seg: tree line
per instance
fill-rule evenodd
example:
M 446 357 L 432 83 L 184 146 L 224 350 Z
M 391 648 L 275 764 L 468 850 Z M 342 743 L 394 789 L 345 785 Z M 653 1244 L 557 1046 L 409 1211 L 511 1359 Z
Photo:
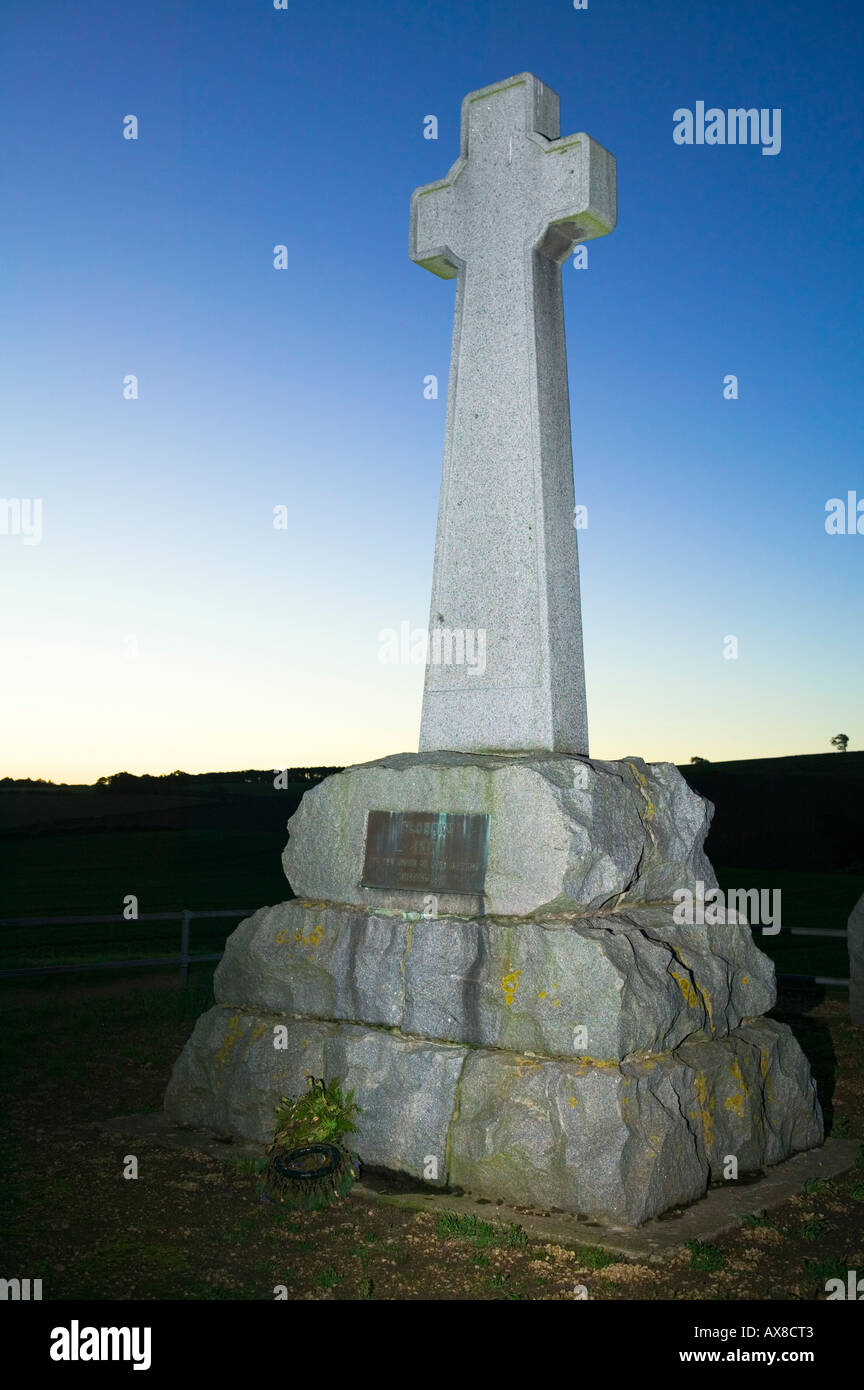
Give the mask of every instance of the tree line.
M 98 778 L 92 786 L 101 791 L 159 791 L 191 789 L 200 784 L 236 785 L 237 783 L 274 785 L 276 774 L 274 770 L 247 769 L 221 772 L 190 773 L 180 770 L 165 774 L 133 774 L 123 771 Z M 337 766 L 318 766 L 281 769 L 279 774 L 289 782 L 317 783 L 332 774 L 344 770 Z M 57 783 L 50 779 L 2 777 L 0 787 L 63 787 L 80 784 Z

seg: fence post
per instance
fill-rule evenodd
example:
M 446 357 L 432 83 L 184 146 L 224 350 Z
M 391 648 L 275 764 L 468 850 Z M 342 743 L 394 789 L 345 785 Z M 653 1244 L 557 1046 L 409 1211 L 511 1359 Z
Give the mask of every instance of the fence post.
M 182 913 L 181 930 L 181 963 L 180 976 L 181 986 L 186 987 L 188 983 L 189 973 L 189 944 L 191 913 L 185 908 Z

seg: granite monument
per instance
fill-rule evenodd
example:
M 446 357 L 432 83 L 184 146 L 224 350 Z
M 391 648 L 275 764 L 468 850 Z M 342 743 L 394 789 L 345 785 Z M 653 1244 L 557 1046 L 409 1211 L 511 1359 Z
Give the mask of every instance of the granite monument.
M 485 632 L 486 666 L 429 661 L 419 749 L 346 769 L 307 792 L 290 825 L 283 866 L 296 897 L 256 913 L 233 932 L 215 977 L 216 1007 L 202 1016 L 174 1071 L 165 1101 L 171 1118 L 228 1137 L 268 1141 L 279 1096 L 304 1091 L 306 1075 L 341 1078 L 361 1106 L 355 1145 L 362 1162 L 526 1207 L 551 1207 L 630 1226 L 700 1197 L 712 1181 L 760 1169 L 822 1142 L 822 1119 L 807 1061 L 788 1027 L 765 1016 L 775 1000 L 774 968 L 742 921 L 684 924 L 674 918 L 674 893 L 717 887 L 703 847 L 713 811 L 670 764 L 589 758 L 560 265 L 575 244 L 611 232 L 616 220 L 616 160 L 586 134 L 560 138 L 558 97 L 532 74 L 525 73 L 469 94 L 462 104 L 461 153 L 443 181 L 417 189 L 411 201 L 410 255 L 420 266 L 457 283 L 442 486 L 433 574 L 430 633 Z

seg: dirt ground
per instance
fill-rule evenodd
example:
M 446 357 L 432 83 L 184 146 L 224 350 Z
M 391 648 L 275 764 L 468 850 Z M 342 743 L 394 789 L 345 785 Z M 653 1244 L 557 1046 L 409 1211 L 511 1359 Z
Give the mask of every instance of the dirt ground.
M 70 981 L 4 991 L 2 1049 L 6 1095 L 0 1169 L 3 1220 L 2 1272 L 43 1280 L 44 1299 L 253 1300 L 564 1300 L 587 1296 L 599 1300 L 825 1299 L 825 1279 L 864 1268 L 864 1144 L 856 1168 L 834 1181 L 818 1183 L 768 1213 L 755 1213 L 737 1230 L 709 1244 L 677 1249 L 661 1263 L 631 1262 L 592 1246 L 573 1250 L 534 1241 L 518 1226 L 485 1221 L 416 1213 L 353 1195 L 324 1212 L 296 1212 L 265 1202 L 250 1160 L 230 1161 L 106 1135 L 93 1124 L 107 1117 L 158 1111 L 170 1070 L 207 998 L 205 985 L 179 992 L 161 981 L 121 991 L 116 980 L 91 989 Z M 775 1014 L 793 1027 L 814 1068 L 830 1129 L 837 1135 L 864 1140 L 864 1032 L 850 1028 L 844 994 L 818 998 L 786 994 Z M 123 1177 L 130 1151 L 138 1161 L 137 1179 Z

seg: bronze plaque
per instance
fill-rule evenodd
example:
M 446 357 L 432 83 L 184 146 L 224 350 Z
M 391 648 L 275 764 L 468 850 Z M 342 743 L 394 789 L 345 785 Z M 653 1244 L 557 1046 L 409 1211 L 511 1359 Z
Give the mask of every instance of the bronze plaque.
M 421 812 L 368 811 L 364 867 L 361 886 L 385 889 L 423 889 L 433 893 L 483 894 L 488 855 L 489 819 L 488 814 Z

